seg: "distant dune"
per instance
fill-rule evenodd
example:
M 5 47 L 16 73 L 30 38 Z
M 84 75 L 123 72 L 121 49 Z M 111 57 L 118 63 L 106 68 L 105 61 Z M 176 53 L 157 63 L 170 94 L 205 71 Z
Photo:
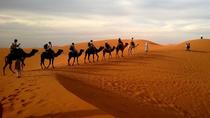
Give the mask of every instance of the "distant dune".
M 54 50 L 63 49 L 64 53 L 55 59 L 55 69 L 41 70 L 40 65 L 40 55 L 44 50 L 39 48 L 39 52 L 34 57 L 26 59 L 26 67 L 24 68 L 23 77 L 18 80 L 7 68 L 6 72 L 7 76 L 0 76 L 0 99 L 3 109 L 3 118 L 21 118 L 25 117 L 32 118 L 44 118 L 48 117 L 59 118 L 110 118 L 114 117 L 119 118 L 203 118 L 210 118 L 210 64 L 210 40 L 205 39 L 201 40 L 189 40 L 192 46 L 191 51 L 185 51 L 185 42 L 174 45 L 162 45 L 146 40 L 134 40 L 139 46 L 135 49 L 133 57 L 127 55 L 128 48 L 125 49 L 125 57 L 115 58 L 115 50 L 113 53 L 113 58 L 102 61 L 102 52 L 99 53 L 99 62 L 84 64 L 84 53 L 79 59 L 80 65 L 67 66 L 67 58 L 69 50 L 69 45 L 61 47 L 55 47 Z M 9 49 L 0 49 L 0 68 L 2 69 L 4 62 L 4 58 L 8 53 Z M 80 43 L 75 45 L 77 49 L 87 49 L 87 43 Z M 144 43 L 149 41 L 149 51 L 146 55 L 144 52 Z M 94 42 L 97 48 L 104 45 L 105 40 Z M 107 41 L 113 46 L 117 46 L 117 40 L 111 39 Z M 131 40 L 122 40 L 128 44 Z M 28 52 L 32 49 L 24 49 Z

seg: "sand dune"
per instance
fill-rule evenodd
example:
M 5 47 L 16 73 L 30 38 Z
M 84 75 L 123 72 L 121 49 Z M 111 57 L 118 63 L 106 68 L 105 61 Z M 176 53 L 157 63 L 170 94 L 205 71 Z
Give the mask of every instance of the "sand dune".
M 55 50 L 60 49 L 64 49 L 64 54 L 55 59 L 55 69 L 41 70 L 39 64 L 41 51 L 33 57 L 26 60 L 26 65 L 22 79 L 17 79 L 7 68 L 7 76 L 1 76 L 0 83 L 0 98 L 3 109 L 3 118 L 24 117 L 41 118 L 50 117 L 61 118 L 65 117 L 74 118 L 81 118 L 85 117 L 96 118 L 106 118 L 110 117 L 123 118 L 137 118 L 141 117 L 148 118 L 183 118 L 206 118 L 210 117 L 210 85 L 210 46 L 210 40 L 191 40 L 192 51 L 185 51 L 185 43 L 174 45 L 163 46 L 152 42 L 149 43 L 150 51 L 147 55 L 144 52 L 143 45 L 146 40 L 139 40 L 135 42 L 141 45 L 135 49 L 135 55 L 131 56 L 127 56 L 127 48 L 125 51 L 125 57 L 121 58 L 115 58 L 115 51 L 113 54 L 113 59 L 108 59 L 103 62 L 101 57 L 102 53 L 100 53 L 100 62 L 83 64 L 84 55 L 81 56 L 79 60 L 80 65 L 71 66 L 67 66 L 68 46 L 60 47 L 56 47 Z M 87 49 L 87 43 L 82 43 L 75 46 L 79 49 Z M 8 49 L 1 49 L 0 55 L 3 57 L 8 53 Z M 103 45 L 105 41 L 98 41 L 95 45 L 98 47 Z M 116 46 L 117 40 L 109 40 L 112 46 Z M 0 63 L 2 68 L 4 61 L 2 57 Z M 130 40 L 124 40 L 126 43 Z M 26 49 L 27 52 L 32 49 Z

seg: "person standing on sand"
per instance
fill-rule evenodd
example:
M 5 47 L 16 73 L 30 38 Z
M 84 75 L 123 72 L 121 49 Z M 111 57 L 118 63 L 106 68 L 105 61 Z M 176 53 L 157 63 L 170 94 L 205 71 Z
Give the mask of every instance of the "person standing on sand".
M 191 46 L 189 41 L 188 43 L 187 41 L 186 46 L 186 51 L 190 51 Z
M 21 58 L 18 58 L 15 63 L 15 67 L 17 78 L 20 78 L 21 76 L 22 67 L 22 63 Z
M 203 35 L 201 35 L 201 39 L 203 39 Z
M 149 45 L 148 47 L 148 42 L 145 42 L 144 46 L 144 50 L 146 54 L 148 51 Z
M 147 53 L 149 50 L 149 45 L 146 41 L 144 44 L 144 51 L 147 55 Z

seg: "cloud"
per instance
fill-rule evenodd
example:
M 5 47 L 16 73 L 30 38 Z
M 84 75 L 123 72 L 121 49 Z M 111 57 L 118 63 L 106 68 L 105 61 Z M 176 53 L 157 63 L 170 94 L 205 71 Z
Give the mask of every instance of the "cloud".
M 42 42 L 43 39 L 50 40 L 63 39 L 65 41 L 70 38 L 76 40 L 89 40 L 89 38 L 110 38 L 121 36 L 126 38 L 134 35 L 138 38 L 150 38 L 156 40 L 154 41 L 169 43 L 167 42 L 198 36 L 202 33 L 206 36 L 210 36 L 210 14 L 208 14 L 210 1 L 202 0 L 169 0 L 116 0 L 113 1 L 109 0 L 34 0 L 20 0 L 16 1 L 12 0 L 2 0 L 0 3 L 0 41 L 2 41 L 0 47 L 9 41 L 14 37 L 26 38 L 29 40 L 33 40 Z

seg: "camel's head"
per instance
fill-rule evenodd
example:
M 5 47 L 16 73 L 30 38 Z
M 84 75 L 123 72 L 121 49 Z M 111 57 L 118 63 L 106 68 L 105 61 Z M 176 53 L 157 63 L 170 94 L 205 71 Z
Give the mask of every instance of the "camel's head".
M 104 48 L 105 47 L 101 46 L 100 45 L 99 50 L 103 50 Z
M 130 44 L 126 43 L 125 42 L 125 46 L 128 46 Z
M 58 53 L 60 54 L 64 52 L 63 51 L 62 49 L 58 49 Z
M 83 53 L 84 51 L 84 49 L 81 49 L 80 52 Z
M 32 49 L 32 52 L 36 53 L 40 50 L 35 49 Z

